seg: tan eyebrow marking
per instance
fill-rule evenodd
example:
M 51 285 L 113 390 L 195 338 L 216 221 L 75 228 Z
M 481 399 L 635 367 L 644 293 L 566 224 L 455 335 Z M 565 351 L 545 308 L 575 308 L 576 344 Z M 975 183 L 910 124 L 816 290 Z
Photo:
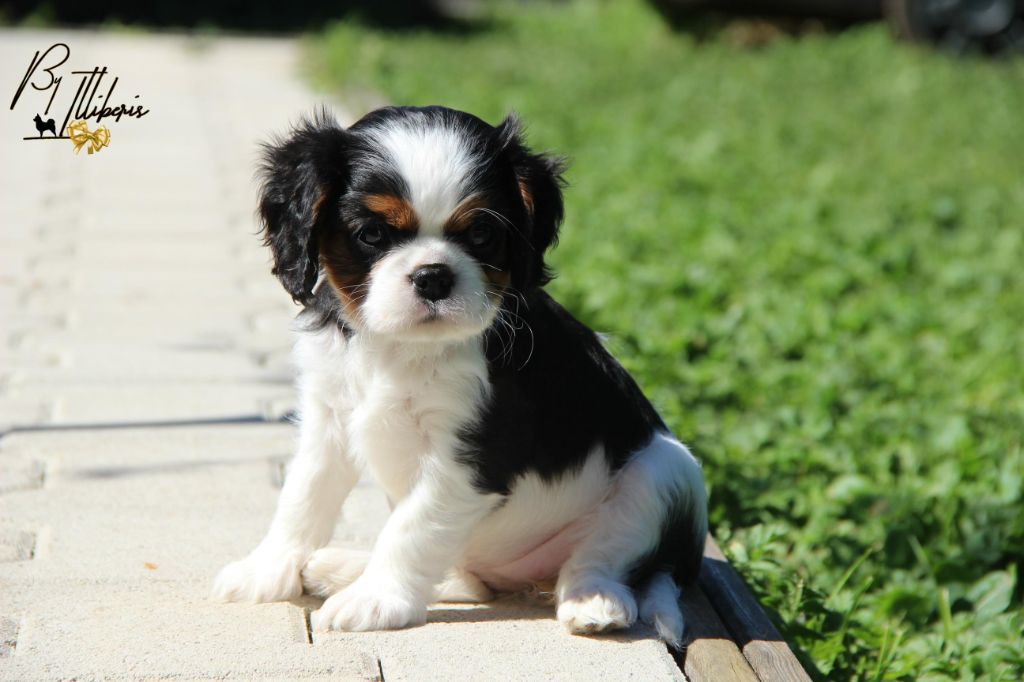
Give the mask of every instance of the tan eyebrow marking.
M 394 195 L 372 194 L 364 197 L 364 205 L 371 211 L 380 215 L 393 227 L 400 230 L 415 230 L 418 226 L 418 219 L 411 205 L 405 200 Z
M 324 191 L 322 189 L 312 208 L 312 218 L 314 223 L 316 223 L 320 216 L 321 210 L 328 198 L 328 194 Z
M 444 225 L 444 231 L 447 233 L 464 231 L 472 225 L 473 221 L 473 214 L 479 209 L 486 208 L 483 198 L 477 195 L 472 195 L 464 200 L 458 205 Z
M 533 198 L 528 185 L 524 178 L 518 178 L 518 183 L 521 195 L 528 213 L 531 218 L 534 214 L 534 205 Z

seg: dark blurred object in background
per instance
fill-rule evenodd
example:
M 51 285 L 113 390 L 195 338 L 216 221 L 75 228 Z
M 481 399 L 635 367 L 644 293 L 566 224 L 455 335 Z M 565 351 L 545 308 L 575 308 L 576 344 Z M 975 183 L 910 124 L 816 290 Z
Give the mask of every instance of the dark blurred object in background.
M 882 0 L 653 0 L 653 4 L 657 6 L 664 12 L 680 18 L 695 12 L 718 11 L 726 13 L 772 15 L 801 17 L 812 16 L 847 21 L 860 21 L 879 18 L 882 12 Z
M 652 0 L 653 4 L 676 26 L 683 26 L 699 14 L 711 12 L 799 17 L 811 16 L 846 23 L 886 18 L 898 37 L 914 41 L 931 44 L 958 55 L 976 53 L 999 55 L 1014 53 L 1024 54 L 1024 0 Z
M 97 25 L 111 22 L 146 27 L 284 32 L 318 29 L 331 20 L 356 18 L 372 25 L 396 28 L 424 27 L 451 30 L 479 28 L 485 2 L 478 0 L 293 0 L 214 0 L 206 2 L 167 0 L 108 0 L 99 6 L 75 0 L 0 0 L 0 17 L 15 24 L 28 18 L 48 24 Z M 932 45 L 957 55 L 980 53 L 991 55 L 1024 54 L 1024 0 L 649 0 L 665 18 L 677 29 L 701 31 L 709 26 L 708 17 L 761 16 L 786 17 L 790 24 L 779 26 L 774 32 L 758 23 L 753 39 L 740 41 L 760 45 L 766 35 L 802 31 L 801 25 L 792 22 L 811 18 L 824 20 L 829 26 L 838 27 L 885 17 L 898 37 Z
M 915 41 L 933 43 L 953 53 L 962 54 L 979 51 L 989 54 L 1024 53 L 1024 0 L 887 0 L 885 4 L 886 16 L 898 35 Z
M 170 0 L 107 0 L 101 3 L 90 3 L 77 0 L 0 0 L 0 13 L 9 21 L 19 22 L 27 17 L 37 17 L 48 23 L 59 25 L 99 25 L 110 21 L 136 26 L 167 28 L 212 28 L 243 31 L 284 32 L 321 28 L 328 21 L 355 17 L 374 25 L 401 28 L 423 26 L 437 28 L 457 26 L 465 18 L 463 9 L 469 4 L 464 0 L 305 0 L 218 0 L 205 2 Z

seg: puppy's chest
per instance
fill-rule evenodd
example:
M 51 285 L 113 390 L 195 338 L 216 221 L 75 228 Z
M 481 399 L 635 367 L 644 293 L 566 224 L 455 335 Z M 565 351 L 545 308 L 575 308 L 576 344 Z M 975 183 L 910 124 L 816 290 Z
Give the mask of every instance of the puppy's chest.
M 340 378 L 341 395 L 339 415 L 344 421 L 352 454 L 366 465 L 393 498 L 403 497 L 424 456 L 450 461 L 458 451 L 460 432 L 477 418 L 488 393 L 487 367 L 482 351 L 474 345 L 452 349 L 435 355 L 412 356 L 388 353 L 374 348 L 366 349 L 355 345 L 346 351 L 344 361 L 345 371 Z

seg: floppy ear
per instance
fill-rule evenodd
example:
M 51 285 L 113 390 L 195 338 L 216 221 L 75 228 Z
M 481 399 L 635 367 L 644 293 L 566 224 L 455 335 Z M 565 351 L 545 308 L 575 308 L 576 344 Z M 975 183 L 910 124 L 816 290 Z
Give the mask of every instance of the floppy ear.
M 347 177 L 348 135 L 326 111 L 321 111 L 300 122 L 285 141 L 278 140 L 265 144 L 260 172 L 262 182 L 259 206 L 263 227 L 264 244 L 271 248 L 274 260 L 273 272 L 296 303 L 306 304 L 310 301 L 319 270 L 319 225 L 322 221 L 321 209 L 339 196 Z
M 557 241 L 558 231 L 564 212 L 561 188 L 566 184 L 562 176 L 566 166 L 564 158 L 542 153 L 533 153 L 523 142 L 520 122 L 514 114 L 509 114 L 497 128 L 498 140 L 511 161 L 529 224 L 528 237 L 530 253 L 528 257 L 529 264 L 525 279 L 527 283 L 542 286 L 548 282 L 552 276 L 544 261 L 544 252 Z

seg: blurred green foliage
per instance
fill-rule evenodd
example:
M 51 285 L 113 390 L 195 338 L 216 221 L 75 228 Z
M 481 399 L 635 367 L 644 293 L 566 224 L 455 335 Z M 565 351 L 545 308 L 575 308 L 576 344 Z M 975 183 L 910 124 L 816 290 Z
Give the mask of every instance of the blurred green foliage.
M 881 25 L 779 40 L 757 51 L 734 46 L 722 37 L 672 33 L 642 2 L 496 5 L 487 27 L 471 34 L 393 33 L 342 22 L 311 42 L 311 72 L 325 88 L 374 89 L 396 103 L 449 105 L 496 122 L 511 109 L 524 115 L 533 145 L 570 154 L 567 220 L 552 260 L 561 275 L 549 288 L 588 325 L 611 334 L 611 347 L 706 466 L 716 536 L 816 676 L 832 679 L 1021 679 L 1024 675 L 1021 563 L 1024 547 L 1024 62 L 959 61 L 894 43 Z

